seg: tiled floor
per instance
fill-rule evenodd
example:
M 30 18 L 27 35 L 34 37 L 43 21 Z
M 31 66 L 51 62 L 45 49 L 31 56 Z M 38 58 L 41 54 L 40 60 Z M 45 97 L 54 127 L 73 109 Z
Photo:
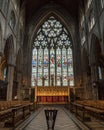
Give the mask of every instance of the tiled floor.
M 56 119 L 54 130 L 80 130 L 77 126 L 72 120 L 73 119 L 69 118 L 69 116 L 65 113 L 63 109 L 59 108 L 58 109 L 57 107 L 58 111 Z M 46 108 L 42 109 L 42 110 L 29 124 L 24 128 L 21 130 L 47 130 L 46 117 L 45 116 L 44 109 L 47 109 Z
M 64 109 L 59 109 L 56 120 L 55 129 L 56 130 L 79 130 L 79 129 L 75 123 L 73 122 L 71 118 L 70 119 L 68 115 L 66 115 L 66 113 L 62 110 Z
M 104 130 L 104 122 L 102 123 L 103 122 L 99 122 L 93 119 L 92 120 L 88 122 L 84 122 L 84 124 L 79 120 L 78 120 L 74 114 L 70 113 L 71 112 L 63 107 L 56 107 L 54 108 L 59 110 L 58 111 L 55 124 L 54 130 Z M 47 130 L 46 118 L 45 115 L 44 110 L 46 109 L 48 108 L 47 107 L 43 107 L 44 108 L 40 108 L 34 113 L 26 120 L 20 125 L 14 129 L 12 130 Z M 50 109 L 52 109 L 52 107 L 48 107 L 49 110 Z M 88 125 L 90 128 L 90 129 L 87 127 Z M 87 125 L 84 125 L 85 124 Z

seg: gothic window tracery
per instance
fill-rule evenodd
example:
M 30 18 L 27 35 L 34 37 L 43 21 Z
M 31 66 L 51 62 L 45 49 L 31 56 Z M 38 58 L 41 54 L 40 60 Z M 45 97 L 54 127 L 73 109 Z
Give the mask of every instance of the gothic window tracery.
M 9 22 L 12 29 L 14 29 L 16 22 L 16 20 L 15 15 L 13 11 L 11 11 L 10 20 L 10 22 Z
M 81 19 L 81 27 L 82 27 L 85 19 L 84 18 L 84 14 Z
M 83 26 L 81 29 L 81 44 L 83 45 L 85 41 L 85 30 Z
M 89 12 L 89 21 L 88 25 L 89 27 L 89 31 L 92 29 L 95 23 L 94 12 L 93 8 L 91 8 Z
M 5 0 L 0 0 L 0 9 L 1 9 L 3 5 L 3 1 Z
M 104 0 L 100 0 L 101 3 L 101 7 L 104 8 Z
M 65 28 L 61 23 L 61 22 L 56 19 L 54 19 L 56 18 L 52 16 L 47 20 L 45 21 L 38 31 L 35 38 L 34 39 L 32 54 L 32 86 L 68 86 L 69 80 L 70 82 L 70 86 L 73 86 L 74 84 L 73 64 L 72 51 L 71 46 L 72 46 L 68 32 Z
M 91 5 L 93 0 L 88 0 L 87 5 L 87 11 L 89 9 Z

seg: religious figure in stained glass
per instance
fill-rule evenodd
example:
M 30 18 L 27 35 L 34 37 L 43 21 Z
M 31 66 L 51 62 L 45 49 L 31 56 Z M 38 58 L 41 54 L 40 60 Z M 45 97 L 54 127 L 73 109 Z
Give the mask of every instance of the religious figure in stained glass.
M 72 51 L 71 46 L 70 37 L 66 28 L 62 25 L 60 21 L 58 20 L 53 16 L 51 16 L 42 24 L 37 32 L 36 36 L 34 37 L 32 57 L 32 86 L 34 86 L 34 84 L 40 86 L 69 86 L 67 85 L 73 86 L 74 84 L 73 64 Z

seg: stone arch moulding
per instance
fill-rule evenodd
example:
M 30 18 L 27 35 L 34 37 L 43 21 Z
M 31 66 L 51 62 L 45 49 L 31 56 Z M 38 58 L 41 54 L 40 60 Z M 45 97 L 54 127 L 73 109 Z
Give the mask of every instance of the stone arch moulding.
M 10 14 L 10 18 L 9 23 L 12 29 L 14 29 L 16 25 L 16 18 L 15 11 L 13 10 L 11 10 Z
M 61 20 L 61 22 L 67 29 L 67 30 L 69 33 L 71 37 L 71 41 L 73 46 L 73 57 L 74 59 L 75 43 L 77 43 L 76 39 L 74 37 L 76 36 L 75 32 L 76 22 L 75 18 L 72 17 L 70 13 L 69 15 L 68 13 L 65 9 L 60 6 L 56 4 L 49 4 L 47 5 L 42 8 L 36 13 L 34 12 L 33 18 L 32 16 L 30 23 L 29 21 L 27 28 L 27 32 L 28 36 L 30 36 L 28 40 L 28 48 L 31 48 L 31 43 L 33 42 L 33 38 L 38 29 L 47 18 L 52 14 L 57 17 L 60 22 Z
M 101 47 L 99 39 L 96 35 L 96 34 L 93 33 L 91 37 L 90 51 L 89 57 L 90 59 L 89 58 L 90 64 L 90 65 L 94 65 L 96 61 L 96 58 L 97 54 L 101 54 Z M 95 51 L 96 51 L 96 52 L 95 53 Z
M 16 63 L 17 67 L 17 71 L 19 72 L 22 72 L 22 68 L 23 60 L 23 56 L 22 49 L 20 48 L 17 53 L 16 61 L 17 65 Z
M 33 20 L 31 24 L 30 22 L 30 27 L 32 24 L 32 26 L 31 30 L 27 31 L 29 32 L 29 36 L 31 36 L 28 41 L 28 48 L 32 48 L 32 43 L 34 39 L 34 37 L 39 28 L 46 19 L 50 17 L 49 16 L 53 15 L 56 18 L 64 25 L 67 30 L 69 34 L 72 45 L 73 51 L 73 60 L 74 60 L 75 46 L 74 48 L 75 42 L 76 42 L 74 36 L 75 38 L 75 31 L 74 33 L 75 29 L 75 24 L 74 20 L 71 16 L 66 13 L 68 17 L 66 19 L 65 14 L 62 13 L 64 12 L 59 11 L 56 9 L 50 9 L 46 10 L 44 12 L 44 9 L 41 15 L 40 13 L 40 15 L 36 17 L 35 21 Z M 73 67 L 74 69 L 74 66 Z
M 86 72 L 87 67 L 89 64 L 89 60 L 88 53 L 85 47 L 84 47 L 82 51 L 82 63 L 84 66 L 83 70 L 84 69 Z
M 15 64 L 15 58 L 16 50 L 16 46 L 14 40 L 13 35 L 10 34 L 7 38 L 5 42 L 4 49 L 5 51 L 5 47 L 8 47 L 9 51 L 8 60 L 7 58 L 7 63 L 13 65 Z
M 76 46 L 75 43 L 77 43 L 77 39 L 75 38 L 76 34 L 76 20 L 62 8 L 58 6 L 56 7 L 57 6 L 52 7 L 52 8 L 48 6 L 49 7 L 44 8 L 46 7 L 44 7 L 32 17 L 30 22 L 28 22 L 26 30 L 28 31 L 26 31 L 28 39 L 26 42 L 27 42 L 27 49 L 28 47 L 31 51 L 32 47 L 32 43 L 34 39 L 34 37 L 37 31 L 42 24 L 50 15 L 54 15 L 56 19 L 58 19 L 66 28 L 70 36 L 71 44 L 72 42 L 73 54 L 73 63 L 75 59 Z M 76 77 L 75 66 L 74 64 L 73 66 L 74 74 L 74 78 Z M 31 59 L 31 54 L 30 57 Z
M 83 68 L 83 72 L 87 74 L 87 76 L 91 76 L 91 70 L 89 62 L 89 57 L 87 49 L 84 47 L 82 51 L 82 60 Z
M 49 6 L 48 8 L 48 6 L 44 7 L 38 12 L 37 13 L 31 20 L 31 22 L 30 22 L 28 27 L 30 28 L 28 29 L 32 29 L 28 31 L 30 36 L 31 36 L 29 39 L 29 43 L 32 43 L 33 38 L 35 34 L 44 21 L 50 16 L 52 15 L 56 17 L 60 22 L 61 20 L 61 22 L 67 29 L 72 39 L 71 38 L 71 42 L 74 41 L 74 38 L 73 38 L 75 34 L 74 30 L 75 32 L 74 24 L 75 26 L 75 20 L 71 17 L 72 16 L 68 14 L 64 9 L 57 5 L 52 6 L 54 7 Z M 29 27 L 32 25 L 32 28 Z
M 36 22 L 38 23 L 37 26 L 36 25 L 33 31 L 32 35 L 30 39 L 31 39 L 30 42 L 31 40 L 30 44 L 32 41 L 34 36 L 38 30 L 39 28 L 42 24 L 48 17 L 53 16 L 59 20 L 60 22 L 61 20 L 61 22 L 65 27 L 68 31 L 71 39 L 72 37 L 70 30 L 72 29 L 69 30 L 68 26 L 64 20 L 54 12 L 50 12 L 44 16 L 42 16 L 41 20 L 39 19 L 40 22 Z M 71 41 L 72 43 L 72 38 Z

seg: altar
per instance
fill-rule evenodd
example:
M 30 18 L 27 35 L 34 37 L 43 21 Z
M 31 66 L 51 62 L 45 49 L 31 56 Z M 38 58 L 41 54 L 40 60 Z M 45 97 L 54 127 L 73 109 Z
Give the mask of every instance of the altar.
M 38 102 L 40 104 L 64 104 L 69 101 L 70 94 L 70 90 L 69 86 L 48 86 L 50 87 L 46 86 L 42 87 L 43 86 L 35 86 L 35 94 L 34 92 L 35 96 L 34 95 L 35 99 L 35 102 Z

